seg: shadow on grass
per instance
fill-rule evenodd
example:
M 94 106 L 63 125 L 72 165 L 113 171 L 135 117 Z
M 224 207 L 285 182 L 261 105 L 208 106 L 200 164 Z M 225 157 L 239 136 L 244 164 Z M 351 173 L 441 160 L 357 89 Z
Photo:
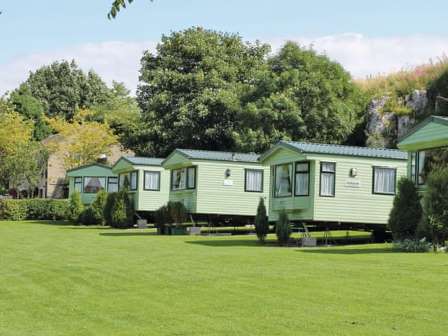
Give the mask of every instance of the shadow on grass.
M 159 235 L 155 232 L 106 232 L 104 233 L 103 232 L 99 233 L 100 236 L 115 237 L 120 237 L 139 236 L 154 236 Z
M 61 227 L 61 229 L 76 230 L 110 230 L 113 228 L 101 226 L 74 226 L 72 225 L 68 226 L 66 225 L 65 227 Z
M 393 253 L 397 252 L 391 248 L 385 247 L 377 247 L 355 248 L 342 248 L 328 247 L 326 248 L 314 248 L 300 249 L 296 251 L 303 253 L 327 254 L 340 254 L 344 255 L 359 254 L 372 254 Z
M 267 242 L 267 243 L 263 245 L 259 244 L 256 240 L 242 240 L 244 239 L 232 240 L 228 239 L 222 240 L 217 240 L 219 239 L 215 240 L 204 240 L 190 241 L 186 241 L 186 243 L 195 245 L 199 245 L 211 247 L 230 247 L 234 246 L 247 247 L 260 247 L 273 246 L 277 246 L 279 245 L 275 244 Z

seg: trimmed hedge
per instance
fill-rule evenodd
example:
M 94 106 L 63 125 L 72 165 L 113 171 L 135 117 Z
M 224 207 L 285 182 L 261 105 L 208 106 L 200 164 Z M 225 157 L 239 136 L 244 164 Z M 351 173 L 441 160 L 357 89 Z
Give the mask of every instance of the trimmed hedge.
M 41 199 L 5 199 L 0 201 L 0 219 L 5 220 L 19 221 L 22 220 L 58 220 L 67 219 L 68 215 L 69 204 L 67 200 Z

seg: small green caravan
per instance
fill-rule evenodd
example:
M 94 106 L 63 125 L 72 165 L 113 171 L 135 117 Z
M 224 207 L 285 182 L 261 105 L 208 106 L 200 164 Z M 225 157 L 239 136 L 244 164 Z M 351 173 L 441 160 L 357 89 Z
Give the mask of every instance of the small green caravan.
M 408 152 L 408 177 L 413 180 L 418 187 L 420 191 L 424 191 L 425 187 L 425 181 L 432 168 L 436 165 L 448 165 L 448 117 L 432 116 L 426 119 L 408 132 L 405 136 L 399 139 L 398 147 Z
M 104 189 L 108 192 L 114 192 L 118 191 L 118 179 L 117 175 L 113 173 L 111 167 L 98 163 L 87 165 L 75 168 L 67 171 L 67 177 L 69 181 L 69 196 L 75 191 L 80 192 L 82 202 L 87 205 L 91 204 L 95 200 L 97 192 Z
M 143 212 L 151 212 L 156 210 L 168 202 L 169 190 L 169 173 L 160 165 L 164 159 L 143 157 L 121 157 L 112 168 L 113 173 L 119 177 L 118 182 L 120 191 L 126 185 L 134 201 L 135 210 Z
M 305 143 L 289 141 L 281 141 L 260 157 L 260 162 L 270 167 L 270 178 L 271 182 L 269 216 L 270 221 L 277 221 L 280 211 L 287 211 L 290 220 L 297 221 L 328 223 L 379 224 L 386 224 L 392 205 L 398 179 L 406 175 L 407 154 L 398 150 L 380 149 L 335 145 Z
M 175 149 L 161 165 L 169 171 L 170 177 L 170 185 L 169 200 L 182 202 L 191 213 L 201 215 L 248 216 L 255 216 L 260 198 L 264 198 L 267 208 L 269 201 L 269 168 L 262 165 L 258 162 L 259 155 L 252 153 L 240 153 L 184 149 Z

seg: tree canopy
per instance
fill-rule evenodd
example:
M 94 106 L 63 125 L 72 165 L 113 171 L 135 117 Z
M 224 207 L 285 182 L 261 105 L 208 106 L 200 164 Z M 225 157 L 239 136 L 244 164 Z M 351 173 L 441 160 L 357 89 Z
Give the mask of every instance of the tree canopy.
M 70 120 L 78 108 L 85 108 L 106 102 L 109 94 L 109 90 L 107 86 L 95 72 L 90 71 L 86 74 L 79 68 L 74 61 L 60 61 L 40 68 L 34 72 L 30 72 L 28 79 L 15 91 L 10 96 L 16 99 L 16 104 L 20 105 L 17 101 L 18 96 L 32 96 L 35 100 L 30 111 L 30 102 L 26 103 L 28 111 L 23 112 L 34 116 L 38 111 L 37 102 L 43 107 L 44 114 L 50 117 L 58 116 Z
M 337 143 L 344 142 L 359 123 L 365 104 L 362 94 L 352 82 L 349 74 L 338 64 L 310 49 L 301 47 L 294 43 L 287 43 L 275 56 L 269 56 L 270 46 L 259 43 L 251 44 L 243 42 L 240 36 L 197 28 L 192 28 L 163 37 L 156 53 L 146 52 L 141 60 L 140 85 L 136 96 L 142 111 L 143 127 L 137 132 L 133 142 L 134 149 L 143 154 L 164 156 L 177 147 L 186 147 L 219 150 L 263 151 L 279 139 L 293 139 Z

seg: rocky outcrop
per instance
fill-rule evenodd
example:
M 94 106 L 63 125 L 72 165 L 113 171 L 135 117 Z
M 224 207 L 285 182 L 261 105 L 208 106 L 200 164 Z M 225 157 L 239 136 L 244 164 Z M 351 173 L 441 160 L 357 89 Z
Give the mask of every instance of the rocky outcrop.
M 405 105 L 413 111 L 407 115 L 397 115 L 392 112 L 383 111 L 385 105 L 390 97 L 386 96 L 373 99 L 369 105 L 367 111 L 367 120 L 366 127 L 367 145 L 373 147 L 396 147 L 397 138 L 403 136 L 415 124 L 417 119 L 424 115 L 428 101 L 425 90 L 416 90 L 405 97 Z

